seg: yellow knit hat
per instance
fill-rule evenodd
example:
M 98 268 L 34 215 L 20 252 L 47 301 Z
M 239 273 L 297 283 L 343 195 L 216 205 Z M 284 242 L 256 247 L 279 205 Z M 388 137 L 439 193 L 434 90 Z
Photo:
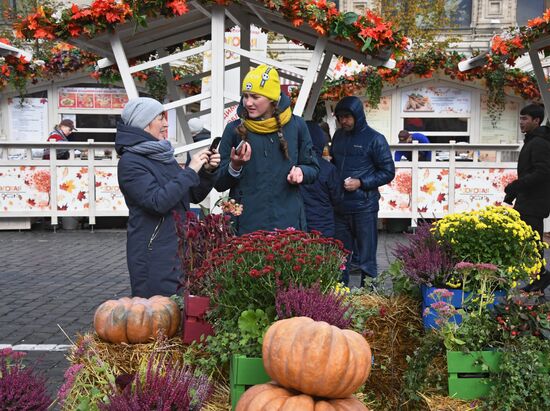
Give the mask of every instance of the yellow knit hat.
M 264 64 L 257 67 L 249 72 L 244 78 L 242 86 L 242 92 L 248 92 L 264 96 L 276 102 L 279 100 L 281 92 L 278 72 L 272 67 Z

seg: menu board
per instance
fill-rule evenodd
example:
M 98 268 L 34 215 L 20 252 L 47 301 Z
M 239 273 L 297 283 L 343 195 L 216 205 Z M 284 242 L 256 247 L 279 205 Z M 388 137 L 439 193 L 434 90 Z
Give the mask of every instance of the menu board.
M 402 94 L 401 109 L 403 113 L 429 113 L 453 115 L 460 115 L 469 114 L 471 110 L 471 92 L 465 90 L 449 87 L 411 87 L 403 90 Z
M 80 109 L 122 109 L 127 102 L 128 98 L 124 89 L 112 88 L 83 88 L 59 88 L 58 93 L 58 106 L 61 110 L 63 108 Z
M 48 131 L 48 100 L 44 98 L 26 98 L 22 101 L 17 98 L 8 100 L 10 140 L 15 141 L 45 141 Z
M 509 144 L 513 144 L 517 143 L 518 139 L 519 103 L 507 100 L 504 111 L 500 114 L 500 118 L 493 125 L 487 109 L 487 96 L 482 94 L 480 105 L 481 110 L 480 129 L 480 143 L 495 144 L 499 144 L 504 143 Z

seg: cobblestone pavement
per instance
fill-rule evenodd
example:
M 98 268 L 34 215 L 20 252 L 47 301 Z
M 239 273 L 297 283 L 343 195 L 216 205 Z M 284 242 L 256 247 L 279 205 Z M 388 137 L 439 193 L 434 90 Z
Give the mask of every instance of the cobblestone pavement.
M 71 344 L 60 328 L 72 339 L 76 335 L 90 330 L 95 309 L 103 301 L 128 295 L 130 291 L 125 255 L 126 234 L 124 230 L 91 232 L 87 230 L 67 231 L 60 230 L 56 233 L 49 231 L 0 231 L 0 345 L 5 344 Z M 68 367 L 64 352 L 46 351 L 28 351 L 26 363 L 34 366 L 47 377 L 49 390 L 53 394 L 62 383 L 64 370 Z

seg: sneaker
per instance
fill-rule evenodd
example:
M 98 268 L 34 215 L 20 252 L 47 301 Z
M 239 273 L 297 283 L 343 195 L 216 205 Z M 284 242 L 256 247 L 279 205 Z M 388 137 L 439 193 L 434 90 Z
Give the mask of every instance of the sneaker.
M 529 284 L 523 288 L 523 291 L 530 293 L 531 292 L 540 292 L 545 290 L 549 285 L 550 287 L 550 271 L 546 271 L 542 274 L 541 274 L 539 279 L 534 281 L 533 283 Z

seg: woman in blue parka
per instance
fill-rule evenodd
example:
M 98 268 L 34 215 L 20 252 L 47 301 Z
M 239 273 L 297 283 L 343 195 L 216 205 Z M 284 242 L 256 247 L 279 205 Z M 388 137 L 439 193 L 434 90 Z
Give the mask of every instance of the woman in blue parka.
M 190 207 L 190 202 L 197 203 L 203 200 L 211 190 L 216 176 L 215 171 L 220 161 L 220 154 L 203 150 L 192 156 L 187 167 L 182 168 L 174 158 L 174 150 L 167 138 L 167 122 L 162 104 L 153 99 L 141 97 L 128 102 L 122 112 L 122 123 L 118 123 L 115 148 L 121 157 L 118 164 L 118 181 L 129 211 L 127 235 L 127 260 L 130 276 L 132 295 L 147 298 L 156 295 L 170 296 L 176 292 L 182 272 L 181 264 L 178 257 L 178 239 L 176 231 L 175 213 L 183 218 Z
M 303 202 L 299 190 L 299 185 L 313 183 L 319 171 L 319 166 L 312 150 L 312 142 L 305 122 L 302 118 L 292 115 L 289 98 L 281 92 L 278 73 L 272 66 L 260 65 L 248 73 L 243 80 L 242 88 L 243 96 L 238 111 L 240 119 L 228 124 L 225 128 L 220 146 L 221 161 L 218 180 L 215 187 L 218 191 L 230 190 L 230 196 L 243 205 L 243 213 L 234 219 L 236 232 L 240 235 L 258 230 L 284 229 L 291 227 L 305 231 L 307 227 Z

